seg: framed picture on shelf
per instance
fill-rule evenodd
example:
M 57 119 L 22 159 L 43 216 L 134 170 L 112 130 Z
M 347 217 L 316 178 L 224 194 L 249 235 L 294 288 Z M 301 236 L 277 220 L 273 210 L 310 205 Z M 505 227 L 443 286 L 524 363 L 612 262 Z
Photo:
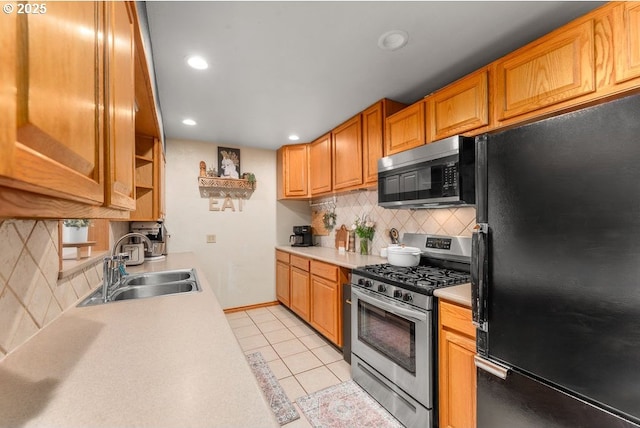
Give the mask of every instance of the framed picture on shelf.
M 240 170 L 240 149 L 218 147 L 218 166 L 219 176 L 222 178 L 230 178 L 239 179 L 241 175 Z

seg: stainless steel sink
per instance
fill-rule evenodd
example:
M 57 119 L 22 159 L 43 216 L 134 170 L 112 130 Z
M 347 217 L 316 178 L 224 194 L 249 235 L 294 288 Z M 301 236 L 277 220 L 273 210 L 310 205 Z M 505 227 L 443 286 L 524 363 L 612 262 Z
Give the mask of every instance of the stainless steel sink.
M 78 305 L 79 307 L 96 305 L 124 300 L 139 299 L 174 294 L 199 292 L 201 288 L 194 269 L 185 269 L 183 270 L 177 270 L 153 272 L 148 272 L 126 276 L 122 281 L 120 286 L 113 291 L 105 303 L 102 297 L 102 287 L 100 287 Z
M 145 273 L 125 277 L 123 281 L 124 286 L 161 284 L 178 281 L 193 279 L 194 276 L 191 270 L 179 270 L 177 271 L 169 271 Z

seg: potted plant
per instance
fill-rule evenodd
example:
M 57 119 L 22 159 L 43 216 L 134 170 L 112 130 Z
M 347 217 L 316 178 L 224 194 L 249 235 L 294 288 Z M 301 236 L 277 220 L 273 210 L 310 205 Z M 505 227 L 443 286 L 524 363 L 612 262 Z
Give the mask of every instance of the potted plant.
M 62 243 L 71 243 L 88 242 L 88 227 L 91 221 L 87 219 L 64 219 L 63 222 L 63 232 Z

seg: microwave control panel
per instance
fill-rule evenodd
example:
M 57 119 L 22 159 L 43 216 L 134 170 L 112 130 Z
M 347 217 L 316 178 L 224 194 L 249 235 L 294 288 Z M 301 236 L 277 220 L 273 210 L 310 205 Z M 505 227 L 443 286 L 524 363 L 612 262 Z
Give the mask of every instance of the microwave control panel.
M 450 163 L 445 165 L 443 169 L 442 195 L 443 196 L 448 196 L 457 195 L 458 179 L 457 181 L 458 171 L 458 163 Z

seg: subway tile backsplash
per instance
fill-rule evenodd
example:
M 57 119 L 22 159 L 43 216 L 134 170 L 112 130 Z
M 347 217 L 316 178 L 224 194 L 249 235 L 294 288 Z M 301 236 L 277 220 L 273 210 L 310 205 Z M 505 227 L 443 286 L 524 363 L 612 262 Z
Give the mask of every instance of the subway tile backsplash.
M 100 284 L 102 274 L 99 262 L 70 277 L 58 281 L 58 222 L 54 220 L 21 220 L 12 219 L 0 221 L 0 358 L 23 343 L 66 309 L 74 305 L 83 296 Z
M 475 207 L 411 210 L 385 209 L 377 205 L 377 191 L 359 191 L 336 197 L 336 229 L 343 224 L 349 228 L 354 222 L 356 218 L 365 215 L 369 215 L 370 219 L 376 223 L 376 228 L 371 253 L 375 255 L 379 254 L 381 248 L 388 246 L 391 242 L 388 232 L 391 228 L 397 228 L 401 238 L 404 233 L 424 233 L 457 236 L 471 236 L 475 222 Z M 316 236 L 316 243 L 324 247 L 335 247 L 335 229 L 327 236 Z M 320 198 L 312 202 L 332 202 L 333 198 Z M 312 209 L 321 210 L 327 210 L 329 205 L 323 205 Z

